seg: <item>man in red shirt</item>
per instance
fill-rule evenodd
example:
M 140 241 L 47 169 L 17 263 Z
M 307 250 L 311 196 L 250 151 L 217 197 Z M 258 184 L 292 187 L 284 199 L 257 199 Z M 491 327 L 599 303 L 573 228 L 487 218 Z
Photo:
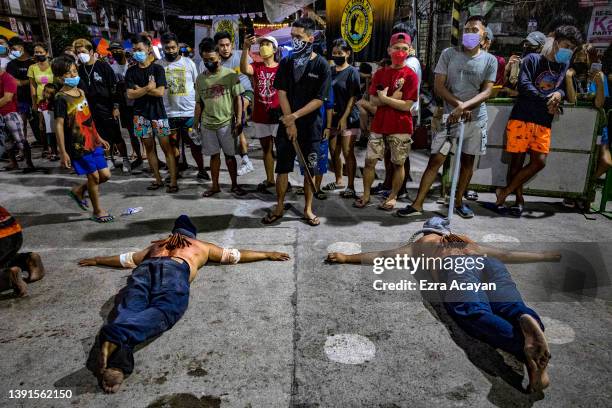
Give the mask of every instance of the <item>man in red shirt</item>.
M 30 147 L 25 136 L 23 121 L 20 114 L 17 111 L 17 82 L 15 78 L 8 73 L 2 68 L 0 68 L 0 116 L 1 116 L 7 131 L 7 138 L 6 149 L 9 153 L 10 165 L 4 170 L 17 170 L 19 167 L 16 157 L 17 152 L 23 151 L 26 161 L 27 166 L 24 172 L 34 171 L 34 166 L 31 159 L 31 152 Z
M 26 253 L 18 254 L 23 242 L 22 228 L 15 218 L 4 208 L 0 206 L 0 292 L 10 289 L 13 289 L 16 295 L 22 297 L 27 296 L 27 284 L 41 279 L 44 275 L 44 268 L 40 256 L 36 253 Z M 27 273 L 25 281 L 22 273 Z
M 354 206 L 358 208 L 363 208 L 370 202 L 370 189 L 374 179 L 376 162 L 384 159 L 386 145 L 390 150 L 393 168 L 392 191 L 386 200 L 378 208 L 389 212 L 394 209 L 398 193 L 401 187 L 404 176 L 404 163 L 410 151 L 411 137 L 413 130 L 412 116 L 410 112 L 412 106 L 417 99 L 418 79 L 414 71 L 404 64 L 411 46 L 411 37 L 405 33 L 397 33 L 391 36 L 388 52 L 392 62 L 390 66 L 382 68 L 375 73 L 370 86 L 371 103 L 378 108 L 371 124 L 371 133 L 367 149 L 365 165 L 363 176 L 364 192 L 362 197 L 355 201 Z

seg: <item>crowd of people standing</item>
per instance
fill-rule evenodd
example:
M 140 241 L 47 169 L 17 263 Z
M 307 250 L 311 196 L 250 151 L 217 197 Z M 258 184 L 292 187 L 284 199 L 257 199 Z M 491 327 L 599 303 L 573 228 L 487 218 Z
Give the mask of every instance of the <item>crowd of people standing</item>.
M 459 158 L 461 168 L 455 200 L 455 213 L 467 219 L 475 215 L 466 201 L 478 196 L 468 189 L 477 157 L 486 154 L 488 121 L 486 103 L 496 83 L 517 99 L 506 129 L 506 149 L 512 157 L 507 185 L 498 189 L 495 210 L 520 216 L 524 207 L 523 184 L 544 168 L 550 145 L 552 119 L 560 113 L 563 100 L 576 101 L 576 78 L 588 71 L 595 106 L 602 109 L 607 93 L 607 80 L 592 48 L 582 46 L 582 35 L 571 22 L 561 22 L 547 35 L 534 31 L 523 41 L 524 55 L 505 58 L 488 53 L 495 38 L 482 16 L 469 16 L 464 26 L 461 46 L 444 49 L 435 68 L 434 92 L 443 104 L 443 121 L 451 125 L 451 132 L 432 132 L 431 154 L 414 201 L 404 208 L 396 209 L 398 198 L 406 194 L 406 184 L 410 178 L 410 152 L 418 116 L 422 69 L 412 45 L 416 35 L 401 24 L 394 28 L 385 58 L 373 74 L 372 64 L 363 61 L 356 68 L 352 48 L 342 39 L 333 40 L 329 53 L 318 38 L 314 20 L 301 17 L 292 24 L 290 55 L 281 59 L 278 42 L 273 36 L 245 36 L 242 50 L 234 50 L 232 33 L 220 32 L 200 42 L 198 49 L 201 60 L 199 65 L 183 53 L 177 36 L 168 32 L 161 37 L 161 54 L 154 49 L 150 35 L 137 35 L 128 51 L 118 42 L 111 42 L 108 56 L 99 56 L 90 40 L 77 39 L 52 61 L 45 43 L 29 47 L 17 36 L 8 41 L 0 36 L 0 52 L 9 53 L 8 61 L 0 72 L 0 115 L 9 165 L 5 170 L 17 170 L 21 156 L 25 159 L 25 171 L 35 171 L 26 129 L 30 128 L 45 157 L 88 178 L 86 182 L 71 189 L 70 196 L 83 210 L 89 210 L 89 196 L 95 222 L 108 222 L 114 219 L 100 204 L 99 185 L 108 180 L 115 165 L 125 174 L 141 174 L 145 156 L 153 179 L 147 189 L 177 193 L 182 172 L 187 168 L 186 145 L 197 166 L 197 179 L 211 182 L 203 197 L 212 197 L 220 192 L 221 151 L 231 180 L 230 192 L 238 196 L 247 194 L 237 179 L 254 170 L 244 127 L 251 126 L 262 147 L 265 178 L 257 187 L 258 192 L 276 193 L 278 203 L 261 222 L 272 225 L 283 217 L 285 194 L 292 188 L 287 175 L 293 171 L 297 155 L 304 178 L 304 222 L 315 227 L 321 222 L 313 210 L 313 198 L 325 199 L 328 191 L 341 190 L 340 197 L 354 200 L 356 209 L 368 206 L 373 194 L 384 197 L 378 208 L 404 218 L 422 215 L 426 197 L 447 157 L 453 152 L 459 121 L 464 122 L 464 144 Z M 354 147 L 364 134 L 368 141 L 363 171 L 363 194 L 358 196 L 355 184 L 358 168 Z M 600 162 L 595 177 L 603 175 L 611 164 L 606 125 L 602 125 Z M 385 181 L 373 187 L 377 161 L 385 162 Z M 330 169 L 336 179 L 321 188 L 322 175 Z M 128 129 L 132 158 L 120 128 Z M 507 209 L 505 202 L 514 193 L 516 202 Z M 210 175 L 204 164 L 204 157 L 210 157 Z M 260 48 L 256 55 L 250 51 L 255 44 Z M 164 157 L 158 158 L 158 143 Z M 160 170 L 169 171 L 164 180 Z M 113 160 L 115 151 L 122 161 Z M 530 163 L 524 165 L 527 152 Z

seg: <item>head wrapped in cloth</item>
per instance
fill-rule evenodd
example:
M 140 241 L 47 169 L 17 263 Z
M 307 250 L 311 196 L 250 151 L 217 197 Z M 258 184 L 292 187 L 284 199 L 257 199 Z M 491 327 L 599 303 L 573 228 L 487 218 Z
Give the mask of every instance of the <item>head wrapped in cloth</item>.
M 422 229 L 413 234 L 408 243 L 413 243 L 423 235 L 434 233 L 443 236 L 447 236 L 451 234 L 450 227 L 450 223 L 448 219 L 436 216 L 427 220 L 424 224 Z
M 173 234 L 180 234 L 190 238 L 195 239 L 197 234 L 197 229 L 190 219 L 187 215 L 180 215 L 175 221 L 174 227 L 172 231 Z

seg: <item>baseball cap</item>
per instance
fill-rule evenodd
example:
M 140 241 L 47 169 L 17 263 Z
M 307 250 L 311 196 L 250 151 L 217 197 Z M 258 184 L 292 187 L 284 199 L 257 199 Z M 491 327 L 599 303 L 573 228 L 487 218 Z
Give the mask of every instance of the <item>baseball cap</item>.
M 265 36 L 259 37 L 257 39 L 257 44 L 261 44 L 262 41 L 268 41 L 272 43 L 275 48 L 278 48 L 278 43 L 276 39 L 272 36 L 267 35 L 269 36 Z
M 120 43 L 116 41 L 112 41 L 110 44 L 108 49 L 110 50 L 117 49 L 123 49 L 123 47 Z
M 546 40 L 546 36 L 541 32 L 537 31 L 532 31 L 534 32 L 529 33 L 525 40 L 527 42 L 534 46 L 542 46 L 545 44 Z
M 402 32 L 398 33 L 392 34 L 389 44 L 391 46 L 395 45 L 394 44 L 402 42 L 411 45 L 411 38 L 409 34 Z
M 439 235 L 445 236 L 450 234 L 450 223 L 448 219 L 436 216 L 434 216 L 425 222 L 422 229 L 417 232 L 417 234 L 422 233 L 435 233 Z

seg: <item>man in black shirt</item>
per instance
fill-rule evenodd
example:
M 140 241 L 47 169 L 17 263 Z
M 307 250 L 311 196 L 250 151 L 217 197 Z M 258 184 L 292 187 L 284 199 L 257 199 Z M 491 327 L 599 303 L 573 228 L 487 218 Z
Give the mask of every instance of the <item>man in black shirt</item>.
M 164 186 L 159 171 L 159 164 L 156 150 L 155 137 L 157 137 L 164 152 L 171 179 L 171 185 L 165 190 L 169 193 L 178 193 L 176 162 L 172 145 L 170 143 L 170 131 L 168 118 L 164 107 L 163 96 L 167 85 L 165 71 L 161 65 L 152 63 L 155 58 L 152 54 L 151 40 L 145 36 L 137 36 L 133 43 L 133 57 L 137 64 L 128 68 L 125 79 L 127 88 L 127 97 L 134 100 L 134 131 L 137 137 L 142 138 L 144 143 L 150 168 L 154 172 L 155 181 L 146 189 L 156 190 Z
M 122 137 L 119 125 L 119 98 L 117 94 L 115 74 L 109 64 L 97 59 L 92 45 L 87 39 L 78 39 L 73 42 L 73 46 L 77 54 L 78 64 L 78 71 L 80 79 L 79 88 L 84 91 L 91 108 L 96 129 L 103 139 L 111 144 L 110 158 L 112 163 L 113 145 L 117 147 L 123 159 L 122 170 L 124 174 L 130 174 L 130 165 L 126 145 Z
M 27 138 L 27 127 L 26 123 L 29 121 L 36 140 L 40 140 L 40 128 L 38 118 L 35 112 L 32 112 L 32 104 L 30 86 L 30 81 L 27 75 L 28 69 L 34 62 L 31 57 L 25 46 L 25 42 L 20 37 L 16 36 L 9 40 L 9 45 L 11 50 L 9 56 L 10 60 L 6 67 L 6 71 L 18 81 L 17 99 L 18 111 L 23 119 L 24 127 L 24 134 Z
M 283 217 L 284 199 L 288 184 L 288 173 L 292 172 L 296 153 L 293 146 L 293 139 L 297 141 L 306 161 L 306 165 L 313 176 L 318 174 L 319 145 L 322 137 L 322 120 L 319 109 L 328 97 L 331 80 L 331 72 L 327 60 L 313 52 L 315 22 L 309 18 L 301 18 L 294 22 L 291 31 L 293 54 L 281 61 L 275 78 L 274 87 L 278 90 L 280 106 L 283 114 L 275 141 L 277 150 L 276 179 L 277 207 L 261 221 L 265 224 L 271 224 Z M 310 226 L 320 225 L 320 220 L 312 211 L 313 192 L 305 174 L 304 181 L 305 204 L 304 219 Z

